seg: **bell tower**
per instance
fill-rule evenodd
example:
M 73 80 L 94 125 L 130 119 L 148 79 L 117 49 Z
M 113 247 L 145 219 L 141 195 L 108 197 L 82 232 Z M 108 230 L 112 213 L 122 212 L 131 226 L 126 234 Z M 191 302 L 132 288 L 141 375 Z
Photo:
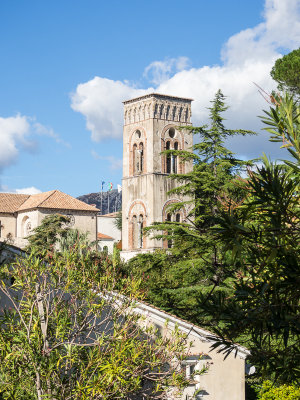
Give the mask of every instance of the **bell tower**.
M 154 222 L 161 222 L 165 220 L 174 220 L 179 221 L 184 220 L 185 214 L 184 210 L 176 215 L 170 215 L 167 210 L 169 204 L 182 199 L 166 194 L 177 185 L 176 181 L 169 179 L 168 175 L 172 173 L 186 173 L 192 169 L 192 162 L 181 163 L 177 155 L 168 156 L 160 154 L 165 150 L 185 150 L 192 151 L 193 138 L 190 132 L 183 127 L 191 125 L 191 99 L 177 97 L 153 93 L 136 98 L 124 102 L 123 155 L 122 209 L 122 257 L 126 260 L 141 252 L 153 251 L 158 248 L 168 246 L 160 240 L 152 239 L 148 236 L 144 236 L 142 232 L 144 227 L 149 226 Z

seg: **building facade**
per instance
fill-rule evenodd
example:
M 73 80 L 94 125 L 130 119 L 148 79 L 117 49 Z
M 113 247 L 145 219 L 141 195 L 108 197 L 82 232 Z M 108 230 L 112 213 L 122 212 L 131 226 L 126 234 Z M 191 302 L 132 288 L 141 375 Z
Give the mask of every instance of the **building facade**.
M 160 222 L 167 220 L 184 221 L 187 210 L 182 210 L 174 215 L 170 215 L 167 208 L 171 203 L 183 200 L 176 196 L 172 196 L 167 193 L 179 184 L 174 180 L 168 178 L 171 173 L 188 173 L 192 168 L 192 162 L 182 163 L 179 156 L 161 154 L 166 150 L 185 150 L 192 151 L 193 140 L 190 131 L 184 128 L 191 125 L 191 99 L 182 98 L 159 94 L 150 94 L 130 100 L 124 102 L 123 158 L 122 211 L 122 257 L 126 260 L 139 253 L 153 251 L 164 246 L 163 241 L 143 235 L 143 228 L 150 225 L 154 222 Z
M 45 217 L 52 214 L 61 214 L 70 217 L 70 227 L 75 228 L 84 233 L 88 233 L 89 240 L 93 242 L 97 240 L 97 215 L 99 211 L 96 207 L 87 204 L 64 193 L 57 190 L 52 191 L 31 195 L 4 193 L 0 193 L 0 241 L 6 241 L 18 247 L 24 248 L 27 244 L 27 237 L 31 234 L 34 229 L 39 226 Z

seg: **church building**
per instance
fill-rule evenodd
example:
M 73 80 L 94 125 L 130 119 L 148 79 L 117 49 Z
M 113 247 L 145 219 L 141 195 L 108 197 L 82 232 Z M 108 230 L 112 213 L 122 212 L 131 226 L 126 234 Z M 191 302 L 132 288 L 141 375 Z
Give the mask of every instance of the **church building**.
M 191 132 L 183 127 L 191 126 L 191 99 L 153 93 L 129 100 L 124 102 L 123 159 L 122 208 L 122 256 L 125 261 L 139 253 L 153 251 L 158 248 L 167 247 L 167 243 L 144 235 L 143 228 L 150 225 L 154 222 L 161 222 L 167 220 L 180 222 L 185 220 L 187 210 L 182 210 L 173 215 L 168 212 L 168 207 L 171 203 L 184 200 L 167 193 L 177 185 L 176 180 L 169 179 L 169 175 L 173 173 L 186 173 L 192 170 L 192 162 L 181 163 L 179 156 L 161 154 L 166 150 L 183 150 L 192 151 L 193 140 Z

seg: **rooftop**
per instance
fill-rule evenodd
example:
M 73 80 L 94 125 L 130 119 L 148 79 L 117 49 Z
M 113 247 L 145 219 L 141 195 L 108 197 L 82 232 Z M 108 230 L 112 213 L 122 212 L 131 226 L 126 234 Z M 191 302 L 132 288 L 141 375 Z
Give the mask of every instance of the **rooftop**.
M 164 99 L 167 100 L 167 99 L 172 100 L 179 101 L 190 102 L 194 100 L 190 98 L 179 97 L 177 96 L 168 95 L 156 93 L 152 93 L 150 94 L 146 94 L 142 96 L 127 100 L 123 102 L 124 105 L 145 99 L 150 98 Z
M 11 213 L 33 209 L 41 208 L 46 209 L 71 210 L 86 211 L 91 211 L 98 212 L 99 210 L 94 206 L 89 205 L 73 197 L 58 190 L 54 190 L 50 191 L 32 195 L 15 194 L 7 193 L 0 193 L 0 213 Z

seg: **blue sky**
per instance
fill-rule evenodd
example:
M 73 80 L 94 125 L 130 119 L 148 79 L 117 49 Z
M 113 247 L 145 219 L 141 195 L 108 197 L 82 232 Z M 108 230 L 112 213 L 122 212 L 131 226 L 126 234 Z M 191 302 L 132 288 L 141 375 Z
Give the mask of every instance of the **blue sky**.
M 253 81 L 268 91 L 275 87 L 268 73 L 277 58 L 300 46 L 300 0 L 279 0 L 253 1 L 226 0 L 149 1 L 55 0 L 0 1 L 0 191 L 33 192 L 58 189 L 74 196 L 99 191 L 101 180 L 120 185 L 122 176 L 122 101 L 152 91 L 194 98 L 192 119 L 195 126 L 207 121 L 207 107 L 219 87 L 228 98 L 229 109 L 226 116 L 228 127 L 253 129 L 261 133 L 257 137 L 234 139 L 230 147 L 243 158 L 259 157 L 263 151 L 273 157 L 283 157 L 277 145 L 268 143 L 267 134 L 260 132 L 261 124 L 257 117 L 267 105 L 259 94 Z

